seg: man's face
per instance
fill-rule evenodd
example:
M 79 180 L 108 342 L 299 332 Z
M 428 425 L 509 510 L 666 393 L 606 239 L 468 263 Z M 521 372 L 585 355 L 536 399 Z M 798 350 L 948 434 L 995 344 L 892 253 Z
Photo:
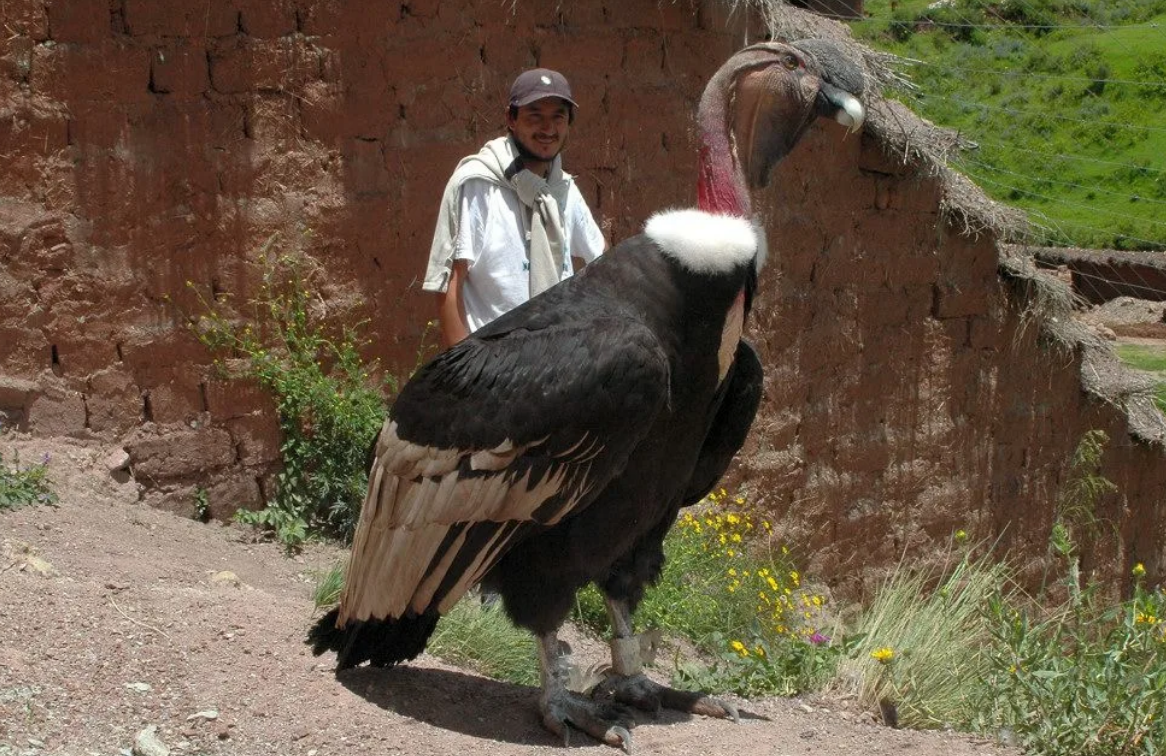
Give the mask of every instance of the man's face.
M 515 138 L 531 157 L 538 161 L 549 162 L 554 159 L 565 146 L 570 127 L 570 114 L 569 105 L 558 97 L 548 97 L 518 108 L 516 116 L 512 117 L 508 114 L 508 125 Z

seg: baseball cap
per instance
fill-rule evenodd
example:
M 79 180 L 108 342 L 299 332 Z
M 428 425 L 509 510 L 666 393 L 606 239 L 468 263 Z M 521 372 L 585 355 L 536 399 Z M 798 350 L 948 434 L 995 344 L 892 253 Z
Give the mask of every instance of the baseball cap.
M 563 75 L 553 70 L 542 68 L 538 68 L 523 72 L 515 79 L 510 92 L 510 107 L 521 107 L 547 97 L 558 97 L 570 104 L 574 108 L 578 106 L 573 99 L 569 83 Z

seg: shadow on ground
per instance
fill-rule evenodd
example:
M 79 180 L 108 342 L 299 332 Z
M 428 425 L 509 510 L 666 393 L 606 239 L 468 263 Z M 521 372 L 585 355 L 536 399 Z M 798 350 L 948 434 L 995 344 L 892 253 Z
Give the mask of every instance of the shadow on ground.
M 538 689 L 489 679 L 452 670 L 400 666 L 391 668 L 364 667 L 345 671 L 337 676 L 341 684 L 355 694 L 382 708 L 436 727 L 478 738 L 527 745 L 558 745 L 557 739 L 541 727 L 538 716 Z M 681 712 L 665 710 L 657 717 L 643 713 L 637 714 L 637 728 L 674 724 L 691 720 L 694 716 Z M 571 738 L 571 746 L 598 746 L 602 744 L 579 732 Z M 767 719 L 742 710 L 741 719 Z

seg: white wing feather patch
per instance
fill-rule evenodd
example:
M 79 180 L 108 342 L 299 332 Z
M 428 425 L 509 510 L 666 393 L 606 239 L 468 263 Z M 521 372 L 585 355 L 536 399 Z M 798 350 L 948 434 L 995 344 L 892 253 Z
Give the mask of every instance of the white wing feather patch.
M 465 528 L 433 564 L 452 527 L 481 522 L 498 522 L 498 531 L 474 553 L 463 555 L 470 560 L 437 608 L 445 612 L 495 565 L 521 523 L 533 521 L 536 510 L 581 476 L 583 481 L 550 517 L 540 512 L 539 522 L 553 526 L 591 491 L 586 481 L 592 459 L 604 449 L 597 439 L 583 436 L 534 484 L 529 469 L 520 479 L 507 467 L 529 449 L 546 441 L 520 446 L 508 440 L 490 450 L 438 449 L 400 440 L 395 421 L 386 421 L 379 439 L 369 487 L 356 532 L 341 601 L 339 626 L 353 620 L 403 616 L 407 611 L 422 612 L 428 608 L 466 543 Z M 459 472 L 459 461 L 469 456 L 471 469 L 481 474 L 463 478 Z
M 644 232 L 666 254 L 693 272 L 711 274 L 727 272 L 743 264 L 754 262 L 760 247 L 756 232 L 750 220 L 738 216 L 715 214 L 693 209 L 660 212 L 652 216 L 645 225 Z

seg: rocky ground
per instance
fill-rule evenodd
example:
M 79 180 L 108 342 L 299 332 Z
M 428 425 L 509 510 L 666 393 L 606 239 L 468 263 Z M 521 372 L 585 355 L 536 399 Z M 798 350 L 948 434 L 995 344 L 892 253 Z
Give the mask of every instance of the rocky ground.
M 535 715 L 536 690 L 486 679 L 429 657 L 393 670 L 360 669 L 335 677 L 332 657 L 313 658 L 301 641 L 312 617 L 310 596 L 315 573 L 337 558 L 337 548 L 313 547 L 301 556 L 287 557 L 275 544 L 255 542 L 247 530 L 186 520 L 139 504 L 134 482 L 116 482 L 106 470 L 107 449 L 81 443 L 2 437 L 0 447 L 8 459 L 16 447 L 24 460 L 39 460 L 47 453 L 60 504 L 0 513 L 0 756 L 158 754 L 284 754 L 300 756 L 379 754 L 518 754 L 560 751 L 563 747 L 541 728 Z M 1016 751 L 985 740 L 951 733 L 895 731 L 838 702 L 769 699 L 743 702 L 741 725 L 676 715 L 644 720 L 634 731 L 636 754 L 828 755 L 845 756 L 908 752 L 919 756 L 1016 756 Z M 602 754 L 607 749 L 579 735 L 571 746 Z

